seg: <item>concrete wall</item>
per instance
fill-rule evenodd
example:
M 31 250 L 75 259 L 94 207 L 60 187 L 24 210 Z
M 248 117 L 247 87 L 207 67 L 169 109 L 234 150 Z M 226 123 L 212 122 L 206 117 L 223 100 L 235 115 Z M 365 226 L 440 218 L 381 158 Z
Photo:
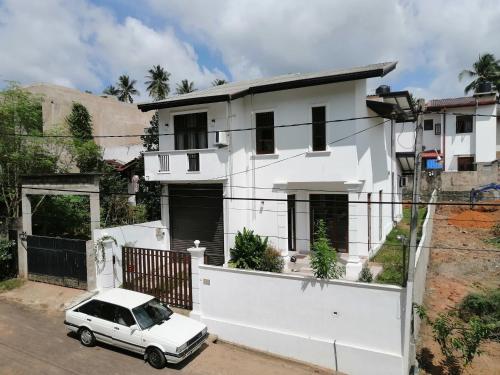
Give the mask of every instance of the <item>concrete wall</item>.
M 143 248 L 165 250 L 167 249 L 166 242 L 167 231 L 160 221 L 156 221 L 138 224 L 99 229 L 94 230 L 92 234 L 93 238 L 94 244 L 101 238 L 106 235 L 111 236 L 116 239 L 116 246 L 113 241 L 107 241 L 104 243 L 105 249 L 105 263 L 95 262 L 96 270 L 96 289 L 101 290 L 115 287 L 119 287 L 123 282 L 122 271 L 122 246 L 127 246 Z M 113 255 L 116 259 L 113 265 Z
M 94 135 L 137 134 L 144 134 L 144 128 L 149 127 L 153 112 L 144 113 L 139 110 L 135 104 L 124 103 L 119 101 L 114 97 L 105 97 L 81 92 L 77 90 L 52 84 L 41 83 L 27 86 L 26 90 L 35 94 L 40 94 L 44 97 L 42 106 L 44 129 L 45 131 L 56 126 L 65 125 L 65 119 L 71 111 L 73 102 L 78 102 L 86 107 L 92 117 Z M 122 138 L 96 138 L 95 140 L 104 150 L 105 158 L 120 160 L 126 162 L 138 156 L 142 148 L 142 140 L 138 137 L 124 137 Z
M 201 265 L 199 269 L 198 280 L 193 280 L 194 285 L 199 284 L 199 311 L 196 316 L 208 326 L 209 332 L 218 335 L 220 339 L 291 358 L 316 364 L 350 374 L 402 374 L 402 356 L 401 315 L 402 287 L 339 281 L 323 281 L 296 276 L 225 268 Z
M 174 173 L 158 176 L 158 167 L 155 163 L 146 164 L 146 176 L 151 176 L 150 180 L 162 180 L 165 184 L 198 181 L 223 183 L 225 196 L 256 199 L 252 201 L 224 200 L 225 246 L 227 257 L 234 240 L 234 234 L 245 226 L 266 237 L 285 255 L 288 251 L 286 202 L 261 201 L 257 198 L 286 199 L 287 194 L 296 194 L 297 199 L 309 199 L 309 194 L 329 192 L 349 195 L 349 253 L 368 257 L 369 252 L 376 250 L 376 244 L 392 229 L 392 214 L 390 205 L 382 205 L 382 226 L 379 225 L 378 192 L 383 191 L 383 201 L 391 201 L 391 190 L 397 191 L 397 175 L 394 179 L 395 186 L 391 188 L 391 172 L 396 173 L 396 165 L 391 159 L 391 137 L 390 124 L 376 126 L 381 119 L 365 119 L 326 124 L 327 143 L 336 142 L 322 152 L 312 152 L 312 127 L 307 125 L 275 129 L 275 153 L 267 155 L 255 155 L 255 131 L 240 131 L 228 133 L 228 148 L 229 158 L 223 164 L 224 173 L 218 168 L 204 168 L 195 176 L 191 173 Z M 366 106 L 366 80 L 356 81 L 252 95 L 229 103 L 218 103 L 160 110 L 160 133 L 174 133 L 173 116 L 182 113 L 206 111 L 208 115 L 208 147 L 214 147 L 216 130 L 235 130 L 255 127 L 255 113 L 263 111 L 274 111 L 275 126 L 311 122 L 311 107 L 321 105 L 326 106 L 327 120 L 331 120 L 374 115 Z M 309 252 L 309 221 L 308 202 L 298 202 L 297 207 L 297 246 L 299 251 Z M 372 249 L 368 248 L 368 225 L 366 204 L 355 201 L 366 202 L 368 192 L 373 192 L 372 223 Z M 173 136 L 160 136 L 160 152 L 175 149 Z M 395 219 L 401 216 L 401 208 L 396 205 Z M 164 202 L 163 212 L 168 214 L 168 202 Z M 394 202 L 401 201 L 398 195 Z
M 426 217 L 423 224 L 422 231 L 422 235 L 417 249 L 415 261 L 414 297 L 414 302 L 420 305 L 422 304 L 425 290 L 426 279 L 428 263 L 429 263 L 430 247 L 432 245 L 433 221 L 436 206 L 432 204 L 428 205 Z M 414 317 L 414 336 L 418 338 L 419 334 L 421 322 L 417 314 Z M 435 189 L 429 202 L 434 203 L 437 201 L 437 192 Z

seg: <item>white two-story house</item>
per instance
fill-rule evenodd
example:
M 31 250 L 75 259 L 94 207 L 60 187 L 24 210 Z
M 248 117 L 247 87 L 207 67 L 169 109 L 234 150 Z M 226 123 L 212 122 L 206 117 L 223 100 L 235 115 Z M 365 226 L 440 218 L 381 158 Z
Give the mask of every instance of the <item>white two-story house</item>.
M 330 242 L 338 251 L 354 256 L 367 256 L 375 251 L 401 215 L 397 165 L 395 161 L 394 122 L 367 107 L 367 80 L 373 77 L 383 77 L 396 67 L 396 63 L 390 62 L 349 69 L 309 74 L 291 74 L 265 79 L 231 83 L 173 97 L 157 102 L 138 104 L 142 111 L 159 111 L 159 152 L 145 152 L 145 178 L 150 181 L 160 181 L 163 185 L 162 220 L 167 230 L 167 249 L 185 251 L 198 239 L 205 248 L 209 263 L 219 265 L 228 261 L 235 234 L 246 227 L 265 237 L 285 256 L 310 250 L 315 225 L 321 218 L 325 221 Z M 398 104 L 386 104 L 400 109 Z
M 497 119 L 498 106 L 496 92 L 492 92 L 491 88 L 483 92 L 478 92 L 472 96 L 466 97 L 439 99 L 430 100 L 426 105 L 423 127 L 423 145 L 426 150 L 422 153 L 423 169 L 430 170 L 441 170 L 446 172 L 469 171 L 475 171 L 497 160 L 497 153 L 500 143 L 500 134 L 498 130 L 500 123 Z M 405 163 L 406 156 L 411 156 L 414 150 L 415 132 L 415 123 L 399 123 L 396 129 L 396 150 L 403 165 L 403 169 L 412 170 L 412 163 Z

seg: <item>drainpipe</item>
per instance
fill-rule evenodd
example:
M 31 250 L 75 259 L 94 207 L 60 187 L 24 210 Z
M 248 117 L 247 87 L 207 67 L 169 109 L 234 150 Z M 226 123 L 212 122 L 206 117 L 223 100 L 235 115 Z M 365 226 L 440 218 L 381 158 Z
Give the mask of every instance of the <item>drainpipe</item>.
M 393 223 L 393 227 L 395 224 L 395 200 L 394 195 L 395 191 L 394 186 L 394 162 L 395 158 L 394 151 L 394 115 L 391 115 L 391 145 L 390 143 L 391 151 L 391 166 L 390 170 L 391 176 L 391 218 Z
M 446 108 L 443 108 L 443 112 L 442 129 L 442 135 L 443 141 L 442 154 L 443 154 L 442 158 L 443 162 L 443 173 L 446 169 Z
M 228 178 L 226 182 L 229 186 L 229 194 L 232 198 L 233 194 L 233 177 L 232 175 L 233 171 L 232 148 L 232 134 L 231 130 L 232 108 L 232 102 L 230 98 L 226 104 L 226 118 L 227 138 L 228 144 L 227 148 L 228 156 L 228 164 L 227 168 L 228 174 Z M 227 265 L 230 259 L 229 252 L 229 232 L 228 228 L 229 218 L 229 206 L 232 202 L 228 200 L 224 200 L 224 223 L 226 243 L 225 250 L 225 264 Z

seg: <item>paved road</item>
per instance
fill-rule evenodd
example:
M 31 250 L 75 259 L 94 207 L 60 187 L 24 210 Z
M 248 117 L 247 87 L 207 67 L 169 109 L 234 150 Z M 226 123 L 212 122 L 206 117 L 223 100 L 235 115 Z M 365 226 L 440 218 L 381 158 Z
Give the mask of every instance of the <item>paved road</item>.
M 231 374 L 276 374 L 281 375 L 324 374 L 328 373 L 314 368 L 247 350 L 226 343 L 207 344 L 193 357 L 182 365 L 168 367 L 162 370 L 155 370 L 143 361 L 141 357 L 128 352 L 101 345 L 91 348 L 82 347 L 77 338 L 70 335 L 63 324 L 63 313 L 55 311 L 39 310 L 5 299 L 0 298 L 0 375 L 35 374 L 104 374 L 108 375 L 117 374 L 190 374 L 194 375 Z

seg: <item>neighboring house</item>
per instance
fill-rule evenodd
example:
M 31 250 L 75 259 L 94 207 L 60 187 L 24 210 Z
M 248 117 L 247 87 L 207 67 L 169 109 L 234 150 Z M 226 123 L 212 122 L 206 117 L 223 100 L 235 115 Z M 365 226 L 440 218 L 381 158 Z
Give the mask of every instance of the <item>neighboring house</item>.
M 85 93 L 74 89 L 47 83 L 38 83 L 24 87 L 31 93 L 44 95 L 42 107 L 44 132 L 56 126 L 65 125 L 65 120 L 71 111 L 73 102 L 78 102 L 85 106 L 91 115 L 93 124 L 93 132 L 94 136 L 115 135 L 144 134 L 144 129 L 150 125 L 152 113 L 140 113 L 135 105 L 118 101 L 115 97 Z M 104 160 L 114 160 L 122 164 L 126 164 L 140 155 L 143 150 L 142 142 L 139 137 L 102 137 L 95 139 L 96 143 L 102 147 Z
M 423 128 L 423 145 L 425 149 L 422 155 L 424 170 L 442 170 L 446 172 L 474 171 L 479 170 L 497 160 L 497 153 L 500 149 L 500 123 L 497 119 L 498 108 L 497 93 L 489 90 L 485 92 L 480 92 L 471 97 L 466 97 L 430 100 L 426 105 Z M 415 134 L 415 123 L 403 123 L 397 125 L 396 138 L 396 148 L 401 165 L 406 172 L 411 172 L 413 168 L 413 158 Z
M 397 178 L 398 174 L 391 121 L 383 119 L 367 106 L 367 79 L 384 76 L 395 68 L 396 63 L 383 63 L 357 68 L 309 74 L 291 74 L 265 79 L 231 83 L 169 98 L 163 101 L 137 105 L 143 112 L 159 110 L 160 151 L 145 153 L 145 179 L 151 181 L 159 181 L 163 184 L 162 221 L 167 230 L 166 247 L 184 252 L 197 239 L 207 249 L 208 263 L 220 265 L 229 260 L 229 249 L 233 246 L 235 234 L 246 226 L 262 236 L 269 236 L 269 241 L 285 256 L 310 250 L 315 224 L 320 219 L 325 221 L 332 245 L 341 253 L 364 257 L 375 251 L 401 215 L 400 194 Z M 408 104 L 408 92 L 399 92 L 374 99 L 377 111 L 384 117 L 389 113 L 404 113 L 395 97 Z M 361 118 L 337 123 L 331 120 Z

